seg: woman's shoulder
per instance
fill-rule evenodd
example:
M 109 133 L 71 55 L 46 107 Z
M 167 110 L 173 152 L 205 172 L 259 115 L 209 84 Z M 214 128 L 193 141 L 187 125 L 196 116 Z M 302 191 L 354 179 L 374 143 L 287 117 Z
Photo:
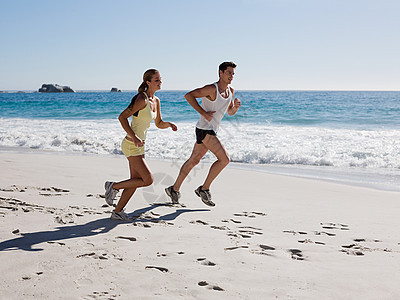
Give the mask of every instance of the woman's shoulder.
M 143 93 L 139 93 L 137 97 L 136 101 L 140 103 L 147 103 L 148 99 L 147 94 L 146 96 L 145 92 L 141 92 Z

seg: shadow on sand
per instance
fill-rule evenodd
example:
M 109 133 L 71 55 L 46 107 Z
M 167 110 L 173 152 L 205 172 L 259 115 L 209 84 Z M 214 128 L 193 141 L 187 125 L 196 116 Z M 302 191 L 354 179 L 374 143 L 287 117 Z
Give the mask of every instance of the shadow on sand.
M 0 242 L 0 251 L 14 250 L 37 251 L 44 250 L 41 248 L 31 248 L 35 245 L 46 242 L 52 242 L 76 238 L 93 236 L 109 232 L 112 229 L 121 224 L 147 222 L 172 221 L 182 214 L 192 212 L 205 212 L 210 210 L 208 209 L 177 209 L 176 211 L 156 218 L 133 219 L 133 221 L 125 222 L 113 220 L 109 218 L 98 219 L 81 225 L 76 225 L 56 227 L 56 230 L 27 233 L 21 233 L 20 237 Z M 131 216 L 135 218 L 139 217 L 142 214 L 160 206 L 171 206 L 167 204 L 154 204 L 137 210 L 129 214 Z

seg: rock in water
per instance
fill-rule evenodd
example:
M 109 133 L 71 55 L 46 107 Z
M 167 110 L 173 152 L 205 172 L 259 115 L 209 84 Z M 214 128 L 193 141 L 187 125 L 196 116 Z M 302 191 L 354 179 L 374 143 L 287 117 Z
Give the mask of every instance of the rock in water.
M 71 87 L 67 86 L 61 86 L 57 84 L 43 84 L 41 88 L 37 91 L 42 92 L 53 93 L 70 92 L 76 92 Z

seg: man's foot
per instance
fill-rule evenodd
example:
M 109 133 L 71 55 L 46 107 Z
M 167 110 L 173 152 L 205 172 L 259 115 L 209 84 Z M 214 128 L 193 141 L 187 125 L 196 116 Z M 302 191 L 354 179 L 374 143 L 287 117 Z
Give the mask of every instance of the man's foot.
M 171 187 L 165 188 L 165 190 L 166 194 L 170 197 L 173 204 L 179 204 L 179 200 L 181 196 L 180 192 L 178 192 L 174 190 L 173 186 L 169 186 Z
M 108 181 L 106 182 L 105 183 L 105 191 L 106 189 L 105 196 L 105 200 L 107 204 L 111 206 L 113 205 L 113 201 L 118 193 L 118 190 L 112 188 L 114 182 L 110 182 Z
M 204 203 L 209 206 L 215 206 L 215 203 L 211 201 L 211 194 L 209 190 L 203 190 L 201 185 L 195 191 L 196 195 L 200 197 L 203 202 Z
M 124 210 L 119 211 L 121 212 L 115 212 L 115 210 L 113 210 L 111 215 L 111 219 L 115 220 L 128 221 L 132 220 L 132 218 L 127 215 L 124 211 Z

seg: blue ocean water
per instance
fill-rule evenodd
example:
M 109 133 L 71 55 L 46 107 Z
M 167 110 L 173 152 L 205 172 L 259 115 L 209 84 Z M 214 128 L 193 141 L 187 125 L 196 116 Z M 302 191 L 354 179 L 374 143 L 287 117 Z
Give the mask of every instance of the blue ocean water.
M 282 173 L 302 172 L 314 177 L 342 177 L 351 182 L 354 176 L 373 184 L 380 180 L 380 185 L 390 185 L 390 189 L 400 189 L 400 92 L 318 91 L 236 91 L 235 96 L 242 100 L 242 107 L 234 117 L 225 116 L 219 134 L 233 161 L 242 165 L 278 170 Z M 121 111 L 126 108 L 135 92 L 114 93 L 99 91 L 55 94 L 37 93 L 0 93 L 0 148 L 33 149 L 113 155 L 121 155 L 120 143 L 125 134 L 117 119 Z M 199 115 L 184 99 L 185 91 L 158 91 L 157 96 L 161 99 L 163 119 L 174 122 L 178 125 L 179 131 L 159 130 L 153 124 L 148 134 L 146 156 L 154 159 L 185 160 L 191 152 L 194 142 L 194 127 Z M 213 161 L 213 154 L 208 154 L 204 161 Z
M 267 123 L 277 125 L 310 126 L 333 128 L 356 128 L 363 129 L 386 128 L 400 129 L 400 92 L 385 92 L 295 91 L 238 91 L 235 96 L 242 100 L 242 109 L 231 119 L 242 122 L 257 124 Z M 114 119 L 129 103 L 135 92 L 112 93 L 106 92 L 81 92 L 73 93 L 48 94 L 44 93 L 0 93 L 0 118 L 8 118 L 76 120 L 91 120 Z M 160 91 L 156 94 L 162 101 L 162 114 L 176 122 L 186 121 L 190 122 L 198 120 L 198 114 L 188 104 L 184 98 L 185 91 Z

